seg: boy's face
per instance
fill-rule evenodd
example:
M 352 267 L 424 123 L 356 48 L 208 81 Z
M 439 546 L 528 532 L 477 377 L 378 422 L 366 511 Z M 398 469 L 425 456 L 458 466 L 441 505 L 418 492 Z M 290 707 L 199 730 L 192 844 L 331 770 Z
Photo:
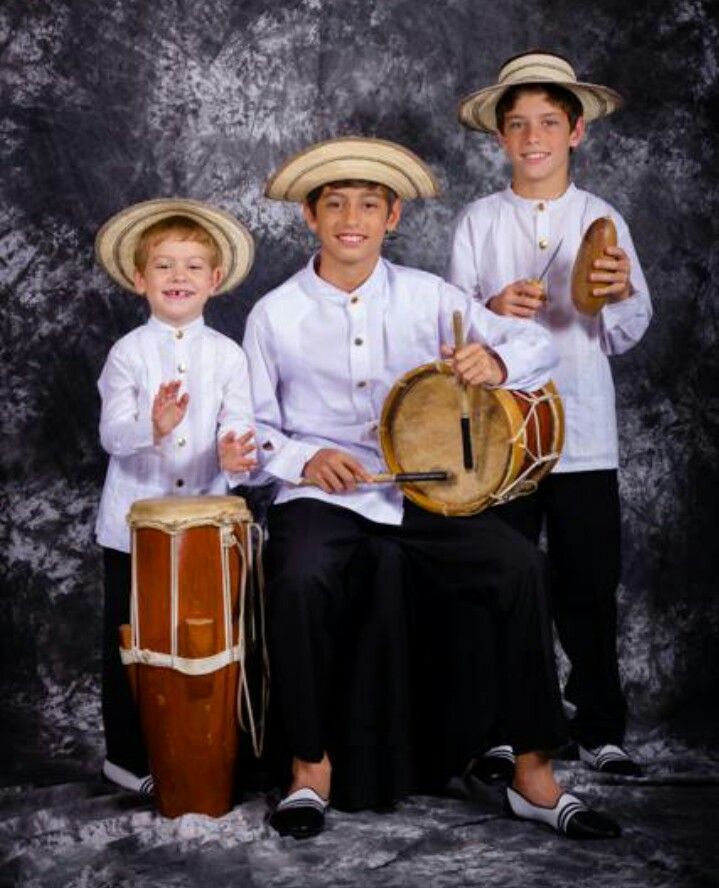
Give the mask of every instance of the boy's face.
M 550 197 L 559 196 L 567 187 L 569 175 L 569 150 L 579 145 L 584 133 L 584 119 L 580 117 L 572 131 L 566 112 L 549 101 L 545 93 L 525 93 L 520 94 L 513 108 L 505 114 L 503 131 L 497 136 L 512 165 L 514 189 L 519 193 L 526 189 L 536 192 L 537 188 L 544 189 L 547 193 L 539 196 Z
M 191 240 L 181 240 L 171 234 L 167 238 L 151 246 L 148 252 L 148 260 L 144 271 L 135 271 L 135 285 L 138 293 L 147 297 L 153 315 L 165 323 L 178 327 L 187 325 L 200 316 L 209 297 L 214 293 L 222 278 L 221 268 L 213 268 L 211 252 L 207 246 Z
M 303 214 L 308 225 L 318 238 L 321 245 L 321 260 L 323 265 L 331 264 L 336 267 L 374 267 L 381 253 L 385 232 L 396 229 L 401 213 L 401 202 L 398 198 L 390 209 L 384 190 L 376 186 L 358 187 L 343 187 L 325 186 L 317 202 L 314 214 L 307 204 L 303 204 Z

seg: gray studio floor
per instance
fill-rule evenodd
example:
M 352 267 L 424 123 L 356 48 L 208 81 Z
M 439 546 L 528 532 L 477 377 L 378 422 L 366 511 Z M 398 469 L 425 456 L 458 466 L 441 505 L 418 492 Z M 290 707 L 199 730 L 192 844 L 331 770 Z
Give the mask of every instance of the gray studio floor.
M 654 759 L 646 778 L 636 781 L 600 778 L 573 761 L 558 765 L 563 782 L 620 820 L 625 830 L 620 840 L 589 844 L 560 839 L 536 826 L 518 823 L 504 816 L 499 793 L 476 784 L 470 787 L 472 798 L 414 797 L 389 814 L 329 812 L 326 832 L 317 838 L 301 842 L 280 838 L 265 824 L 267 806 L 265 796 L 256 793 L 220 820 L 192 814 L 168 821 L 155 813 L 152 805 L 79 773 L 63 781 L 60 773 L 52 774 L 50 786 L 26 780 L 0 789 L 0 886 L 21 885 L 42 888 L 129 888 L 133 886 L 227 888 L 254 886 L 433 886 L 575 886 L 579 888 L 635 888 L 653 886 L 685 886 L 691 888 L 719 885 L 719 763 L 710 757 L 684 756 L 646 745 L 638 751 Z

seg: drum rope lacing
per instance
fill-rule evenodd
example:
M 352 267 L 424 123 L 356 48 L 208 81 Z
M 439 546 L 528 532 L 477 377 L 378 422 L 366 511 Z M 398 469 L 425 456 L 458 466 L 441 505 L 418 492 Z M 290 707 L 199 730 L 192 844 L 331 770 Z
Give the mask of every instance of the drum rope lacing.
M 556 401 L 559 396 L 551 392 L 538 396 L 532 393 L 526 393 L 518 390 L 513 392 L 515 396 L 530 404 L 528 411 L 515 435 L 509 439 L 511 443 L 517 443 L 531 456 L 533 461 L 508 485 L 497 493 L 490 493 L 489 498 L 493 501 L 493 505 L 504 503 L 508 500 L 533 493 L 537 488 L 539 482 L 532 480 L 527 481 L 527 476 L 536 471 L 537 467 L 557 459 L 560 454 L 554 451 L 550 451 L 545 455 L 533 452 L 527 445 L 527 429 L 531 421 L 534 423 L 535 436 L 539 447 L 541 448 L 540 422 L 537 410 L 538 405 L 542 403 L 549 403 L 552 411 L 556 413 Z
M 269 659 L 266 642 L 264 595 L 264 578 L 261 555 L 263 536 L 261 527 L 254 523 L 248 525 L 248 550 L 247 554 L 232 530 L 220 521 L 210 522 L 218 528 L 222 574 L 223 613 L 225 648 L 213 655 L 197 658 L 178 656 L 179 607 L 179 547 L 178 535 L 196 522 L 179 524 L 170 530 L 170 596 L 171 626 L 170 653 L 141 648 L 137 567 L 137 560 L 133 553 L 131 569 L 131 648 L 120 648 L 121 661 L 125 665 L 138 664 L 172 669 L 187 675 L 206 675 L 219 670 L 236 661 L 240 666 L 240 683 L 238 687 L 238 721 L 242 729 L 250 733 L 254 753 L 259 757 L 264 742 L 265 716 L 269 694 Z M 248 570 L 256 570 L 257 596 L 259 603 L 259 640 L 261 647 L 262 674 L 261 713 L 259 719 L 255 719 L 245 666 L 246 641 L 244 629 Z M 231 573 L 228 553 L 231 547 L 236 547 L 240 561 L 239 620 L 237 644 L 233 644 Z M 137 550 L 136 527 L 132 527 L 132 552 Z M 257 640 L 257 630 L 253 613 L 251 624 L 253 642 Z M 259 557 L 255 558 L 251 538 L 254 532 Z M 243 714 L 246 707 L 249 725 L 245 725 Z M 160 527 L 168 533 L 167 524 Z

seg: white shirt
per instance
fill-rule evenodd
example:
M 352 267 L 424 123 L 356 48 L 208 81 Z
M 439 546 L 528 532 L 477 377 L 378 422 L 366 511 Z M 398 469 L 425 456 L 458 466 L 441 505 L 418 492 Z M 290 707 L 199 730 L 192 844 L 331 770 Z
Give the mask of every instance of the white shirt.
M 205 325 L 202 316 L 185 328 L 178 329 L 151 317 L 146 324 L 131 331 L 112 347 L 98 382 L 102 403 L 100 426 L 101 441 L 110 458 L 96 525 L 97 540 L 101 545 L 126 552 L 130 551 L 130 537 L 126 517 L 133 501 L 144 498 L 222 493 L 246 478 L 246 473 L 225 476 L 220 470 L 217 449 L 217 438 L 230 429 L 242 434 L 252 426 L 252 411 L 246 359 L 237 343 Z M 157 445 L 153 444 L 151 407 L 160 384 L 180 378 L 183 383 L 180 393 L 189 393 L 189 404 L 182 422 Z
M 440 343 L 452 343 L 452 312 L 462 310 L 467 341 L 479 341 L 493 348 L 507 367 L 506 387 L 534 389 L 545 383 L 557 358 L 549 336 L 539 327 L 499 317 L 435 275 L 379 260 L 369 279 L 350 295 L 322 280 L 314 271 L 314 261 L 256 304 L 248 317 L 243 345 L 249 361 L 260 461 L 266 473 L 291 484 L 299 483 L 304 465 L 320 448 L 335 448 L 354 454 L 370 473 L 386 471 L 377 433 L 383 403 L 392 385 L 409 370 L 440 357 Z M 365 486 L 350 493 L 328 494 L 315 487 L 297 488 L 284 484 L 276 501 L 280 503 L 300 497 L 312 497 L 354 510 L 375 522 L 397 525 L 402 521 L 402 493 L 395 485 Z
M 547 277 L 549 304 L 536 315 L 537 322 L 551 331 L 560 356 L 560 363 L 553 376 L 563 400 L 566 417 L 566 439 L 562 456 L 554 472 L 564 472 L 616 468 L 618 457 L 614 388 L 607 355 L 623 353 L 641 339 L 653 314 L 648 288 L 626 223 L 614 208 L 596 196 L 572 186 L 557 200 L 536 200 L 519 197 L 509 188 L 469 204 L 460 216 L 455 229 L 448 278 L 484 304 L 512 281 L 538 276 L 561 237 L 563 241 Z M 570 290 L 572 267 L 584 233 L 594 219 L 609 215 L 617 225 L 618 242 L 630 259 L 632 296 L 622 302 L 607 304 L 594 318 L 579 314 L 572 304 Z

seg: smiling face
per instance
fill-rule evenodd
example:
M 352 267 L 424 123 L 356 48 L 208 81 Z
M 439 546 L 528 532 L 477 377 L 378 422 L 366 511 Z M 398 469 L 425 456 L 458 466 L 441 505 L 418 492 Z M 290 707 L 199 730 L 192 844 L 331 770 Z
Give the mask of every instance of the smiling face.
M 380 186 L 369 184 L 361 186 L 324 186 L 313 211 L 306 202 L 303 207 L 304 219 L 320 241 L 321 247 L 319 274 L 324 279 L 349 292 L 361 284 L 372 272 L 380 256 L 385 232 L 395 230 L 401 214 L 401 203 L 398 198 L 390 207 L 384 190 Z
M 569 163 L 570 149 L 578 146 L 583 136 L 585 127 L 584 120 L 581 116 L 572 130 L 566 111 L 551 102 L 545 93 L 528 92 L 519 95 L 513 107 L 507 111 L 504 117 L 502 132 L 498 134 L 499 140 L 512 165 L 512 188 L 518 194 L 525 197 L 551 199 L 561 196 L 569 185 Z
M 135 270 L 135 283 L 137 292 L 147 297 L 152 314 L 161 321 L 176 327 L 186 326 L 200 316 L 208 299 L 216 290 L 222 280 L 222 270 L 213 263 L 214 258 L 212 250 L 204 244 L 169 233 L 167 237 L 150 245 L 147 252 L 147 260 L 143 271 Z

